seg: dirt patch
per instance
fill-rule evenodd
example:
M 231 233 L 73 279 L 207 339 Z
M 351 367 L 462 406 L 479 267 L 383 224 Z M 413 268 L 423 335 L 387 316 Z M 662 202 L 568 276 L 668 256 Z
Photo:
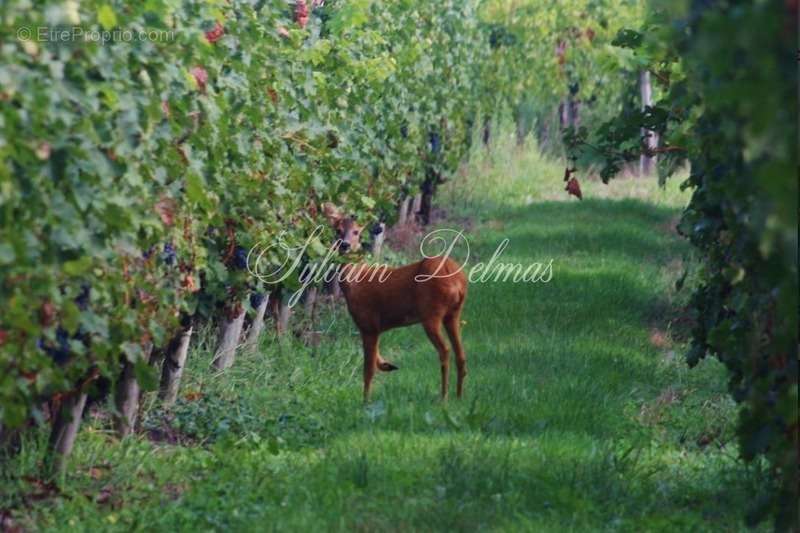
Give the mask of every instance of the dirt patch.
M 457 217 L 452 215 L 447 210 L 439 208 L 433 208 L 432 215 L 431 227 L 442 226 L 446 226 L 453 229 L 461 230 L 465 233 L 469 233 L 475 228 L 476 224 L 475 220 L 470 217 Z
M 422 227 L 414 222 L 403 225 L 397 225 L 393 226 L 386 231 L 386 243 L 391 249 L 406 255 L 413 255 L 419 252 L 419 243 L 423 234 Z
M 429 232 L 439 228 L 446 228 L 461 231 L 465 234 L 469 234 L 476 226 L 474 219 L 466 217 L 452 217 L 447 210 L 439 208 L 432 209 L 431 223 L 427 226 L 423 226 L 416 221 L 413 221 L 401 226 L 395 225 L 386 230 L 386 243 L 393 250 L 409 257 L 414 258 L 419 257 L 419 247 L 422 240 Z M 502 224 L 499 220 L 495 222 Z

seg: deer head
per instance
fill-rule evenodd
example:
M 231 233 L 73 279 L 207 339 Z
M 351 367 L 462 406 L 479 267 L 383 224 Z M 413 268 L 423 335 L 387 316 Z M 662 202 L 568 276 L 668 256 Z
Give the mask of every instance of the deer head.
M 358 251 L 361 247 L 360 241 L 363 228 L 355 219 L 354 215 L 346 216 L 342 213 L 340 209 L 330 202 L 327 202 L 322 205 L 322 210 L 324 215 L 330 224 L 335 230 L 337 238 L 340 242 L 339 250 L 343 253 L 350 251 Z

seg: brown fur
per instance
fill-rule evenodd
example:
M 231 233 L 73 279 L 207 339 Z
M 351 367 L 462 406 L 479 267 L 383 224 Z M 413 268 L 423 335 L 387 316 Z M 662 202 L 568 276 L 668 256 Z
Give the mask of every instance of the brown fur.
M 466 356 L 461 342 L 460 327 L 460 317 L 467 291 L 467 279 L 456 262 L 446 257 L 435 257 L 397 268 L 348 264 L 341 270 L 340 283 L 350 313 L 361 334 L 364 352 L 364 400 L 368 399 L 372 380 L 376 370 L 391 371 L 398 368 L 380 357 L 378 346 L 380 333 L 390 329 L 420 323 L 439 354 L 441 368 L 441 397 L 446 400 L 448 392 L 449 362 L 449 350 L 441 335 L 441 327 L 444 326 L 456 357 L 457 371 L 457 396 L 462 397 L 464 379 L 466 375 Z M 420 274 L 434 276 L 424 281 L 416 279 Z

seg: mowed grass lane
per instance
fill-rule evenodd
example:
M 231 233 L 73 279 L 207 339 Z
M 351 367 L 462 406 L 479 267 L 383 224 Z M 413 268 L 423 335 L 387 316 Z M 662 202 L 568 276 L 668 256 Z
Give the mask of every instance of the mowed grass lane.
M 359 337 L 342 307 L 325 314 L 323 343 L 316 351 L 292 341 L 279 343 L 267 338 L 258 354 L 243 355 L 226 375 L 211 375 L 207 346 L 194 351 L 185 390 L 203 395 L 181 401 L 185 429 L 208 438 L 181 446 L 150 442 L 142 436 L 118 444 L 99 422 L 81 432 L 66 495 L 36 507 L 27 517 L 41 529 L 66 530 L 407 531 L 444 530 L 575 531 L 738 530 L 746 505 L 759 487 L 756 476 L 739 465 L 731 435 L 733 408 L 726 395 L 722 367 L 710 360 L 689 371 L 682 361 L 682 345 L 672 338 L 667 322 L 677 314 L 672 285 L 681 271 L 676 265 L 688 248 L 670 228 L 678 209 L 640 199 L 539 200 L 528 205 L 518 197 L 474 206 L 470 262 L 487 261 L 503 238 L 510 240 L 502 261 L 524 264 L 552 261 L 553 273 L 550 283 L 477 282 L 470 287 L 462 328 L 469 369 L 463 401 L 438 402 L 439 366 L 435 352 L 419 326 L 389 332 L 380 339 L 383 356 L 399 365 L 401 371 L 377 376 L 371 404 L 361 404 L 361 362 Z M 220 423 L 235 427 L 217 438 Z M 97 475 L 96 464 L 109 465 Z

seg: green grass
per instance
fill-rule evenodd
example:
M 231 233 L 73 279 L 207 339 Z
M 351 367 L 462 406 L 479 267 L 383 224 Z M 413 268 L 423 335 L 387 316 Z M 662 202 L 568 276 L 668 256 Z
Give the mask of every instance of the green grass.
M 150 442 L 143 433 L 119 443 L 99 418 L 83 426 L 68 475 L 57 492 L 31 481 L 41 457 L 41 436 L 26 439 L 22 453 L 5 466 L 0 493 L 0 508 L 11 507 L 15 522 L 33 530 L 183 530 L 280 531 L 339 530 L 392 531 L 435 530 L 576 531 L 733 531 L 742 529 L 745 511 L 764 489 L 764 474 L 739 462 L 732 430 L 736 410 L 726 393 L 724 369 L 711 359 L 690 370 L 683 364 L 681 332 L 672 327 L 684 296 L 671 290 L 689 248 L 670 228 L 686 198 L 673 182 L 661 191 L 652 179 L 620 181 L 607 186 L 584 179 L 584 202 L 566 197 L 561 179 L 563 168 L 538 157 L 534 150 L 516 151 L 502 144 L 491 154 L 479 154 L 439 195 L 451 218 L 443 226 L 466 225 L 473 260 L 487 260 L 502 239 L 510 239 L 503 261 L 526 263 L 553 261 L 553 278 L 548 284 L 483 283 L 470 286 L 463 335 L 470 367 L 464 400 L 438 401 L 439 363 L 420 326 L 396 330 L 382 336 L 382 353 L 402 370 L 377 376 L 371 404 L 361 404 L 361 361 L 357 334 L 342 306 L 327 308 L 318 327 L 326 331 L 316 351 L 294 340 L 265 339 L 258 353 L 239 356 L 235 366 L 223 375 L 211 373 L 209 348 L 203 343 L 192 352 L 183 393 L 200 393 L 181 400 L 172 417 L 181 445 Z M 145 427 L 155 427 L 163 415 L 149 398 Z

